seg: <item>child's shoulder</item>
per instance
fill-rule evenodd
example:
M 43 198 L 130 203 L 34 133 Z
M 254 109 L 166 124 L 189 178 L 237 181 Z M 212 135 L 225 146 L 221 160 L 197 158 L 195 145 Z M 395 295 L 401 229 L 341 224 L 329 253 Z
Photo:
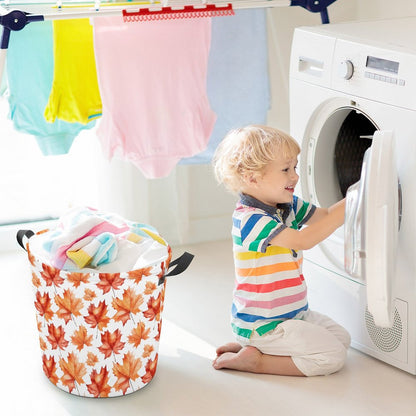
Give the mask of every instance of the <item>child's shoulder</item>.
M 247 205 L 239 201 L 236 205 L 235 209 L 233 213 L 233 218 L 238 220 L 243 223 L 250 221 L 250 218 L 255 217 L 257 221 L 261 217 L 270 217 L 271 215 L 262 209 L 258 207 Z

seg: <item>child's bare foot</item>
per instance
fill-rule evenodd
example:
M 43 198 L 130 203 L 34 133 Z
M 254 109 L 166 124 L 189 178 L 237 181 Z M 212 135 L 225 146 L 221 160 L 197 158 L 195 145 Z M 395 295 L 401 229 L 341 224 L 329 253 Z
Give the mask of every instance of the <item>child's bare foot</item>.
M 239 344 L 234 342 L 223 345 L 217 349 L 217 356 L 213 363 L 213 367 L 218 370 L 225 368 L 241 371 L 246 371 L 248 372 L 291 376 L 305 376 L 296 366 L 290 356 L 277 356 L 264 354 L 256 348 L 252 346 L 247 346 L 243 347 Z
M 226 352 L 232 352 L 236 353 L 240 351 L 242 348 L 242 347 L 239 343 L 235 342 L 231 342 L 219 347 L 218 347 L 216 351 L 217 355 L 218 356 Z
M 230 343 L 217 349 L 217 354 L 220 350 L 220 355 L 213 361 L 213 367 L 218 370 L 224 368 L 250 372 L 258 372 L 258 366 L 262 356 L 262 353 L 257 348 L 249 346 L 243 347 L 236 343 Z

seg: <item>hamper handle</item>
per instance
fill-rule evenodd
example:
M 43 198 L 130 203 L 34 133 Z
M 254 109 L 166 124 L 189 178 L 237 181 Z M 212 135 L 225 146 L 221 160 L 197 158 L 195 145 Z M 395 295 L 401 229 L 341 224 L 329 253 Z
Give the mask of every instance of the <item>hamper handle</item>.
M 184 252 L 181 256 L 171 262 L 169 266 L 169 270 L 172 266 L 176 266 L 175 268 L 160 278 L 158 283 L 159 285 L 164 283 L 166 277 L 171 276 L 177 275 L 181 273 L 186 270 L 192 261 L 194 257 L 194 255 L 188 252 Z
M 34 235 L 35 233 L 31 230 L 26 230 L 22 229 L 17 232 L 16 237 L 18 244 L 26 251 L 27 251 L 25 245 L 23 244 L 23 240 L 25 236 L 28 239 Z

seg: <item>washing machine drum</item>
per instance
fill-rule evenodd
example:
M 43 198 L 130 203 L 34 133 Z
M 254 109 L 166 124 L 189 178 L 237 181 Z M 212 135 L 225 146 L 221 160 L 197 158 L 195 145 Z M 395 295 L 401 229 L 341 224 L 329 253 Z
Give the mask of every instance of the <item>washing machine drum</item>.
M 349 187 L 360 179 L 362 165 L 365 152 L 371 145 L 371 140 L 376 129 L 373 123 L 366 117 L 360 113 L 351 111 L 341 125 L 337 138 L 334 151 L 336 171 L 341 192 L 344 198 Z
M 362 165 L 365 152 L 372 145 L 372 138 L 377 128 L 370 118 L 350 107 L 343 107 L 338 109 L 329 115 L 322 125 L 315 125 L 315 130 L 308 139 L 310 141 L 303 146 L 306 151 L 306 156 L 301 163 L 301 182 L 303 195 L 319 206 L 328 207 L 345 197 L 349 187 L 360 179 Z

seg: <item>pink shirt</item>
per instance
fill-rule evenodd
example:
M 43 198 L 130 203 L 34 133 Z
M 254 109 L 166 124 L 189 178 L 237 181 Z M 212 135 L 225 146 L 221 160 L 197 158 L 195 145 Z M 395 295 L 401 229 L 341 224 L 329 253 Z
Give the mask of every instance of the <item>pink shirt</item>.
M 99 84 L 103 107 L 103 116 L 97 133 L 107 156 L 120 155 L 137 166 L 147 178 L 163 177 L 168 175 L 180 159 L 200 152 L 206 148 L 216 117 L 210 107 L 206 92 L 206 81 L 208 57 L 211 38 L 211 18 L 180 19 L 157 21 L 124 23 L 122 17 L 117 16 L 94 18 L 94 41 Z

